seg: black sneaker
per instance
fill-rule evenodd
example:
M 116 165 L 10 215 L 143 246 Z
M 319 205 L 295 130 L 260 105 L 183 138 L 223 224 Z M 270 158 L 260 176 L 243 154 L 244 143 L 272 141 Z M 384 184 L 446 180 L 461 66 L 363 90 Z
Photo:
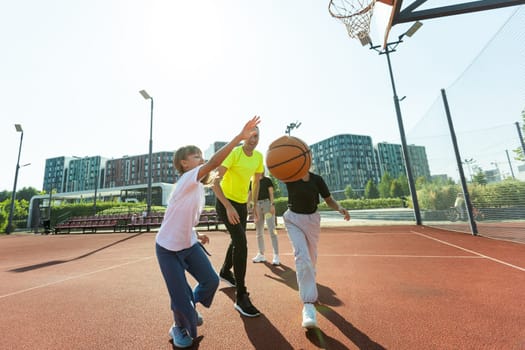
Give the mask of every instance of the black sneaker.
M 232 272 L 230 271 L 222 271 L 222 269 L 219 275 L 221 280 L 223 281 L 231 287 L 235 287 L 236 286 L 236 282 Z
M 234 305 L 235 309 L 243 315 L 249 317 L 256 317 L 260 315 L 260 313 L 258 309 L 252 305 L 252 304 L 249 298 L 249 294 L 245 293 L 240 296 L 237 297 L 237 301 Z

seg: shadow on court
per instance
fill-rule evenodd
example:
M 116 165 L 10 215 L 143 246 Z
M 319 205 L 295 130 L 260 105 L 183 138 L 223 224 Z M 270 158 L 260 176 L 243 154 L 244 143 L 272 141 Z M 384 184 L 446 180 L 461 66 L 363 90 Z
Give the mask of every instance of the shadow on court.
M 18 273 L 30 271 L 51 266 L 55 265 L 62 264 L 78 260 L 85 258 L 97 253 L 121 243 L 134 238 L 143 234 L 147 232 L 142 232 L 122 239 L 107 245 L 74 258 L 65 260 L 54 260 L 28 266 L 8 270 L 8 272 L 14 272 Z
M 293 251 L 287 236 L 279 235 L 281 266 L 248 262 L 246 280 L 251 300 L 263 315 L 255 318 L 242 317 L 234 308 L 235 288 L 220 287 L 210 308 L 198 307 L 205 320 L 191 349 L 373 349 L 522 349 L 525 342 L 525 297 L 525 245 L 420 226 L 408 226 L 322 227 L 317 268 L 319 299 L 317 306 L 319 328 L 306 331 L 302 326 L 302 303 L 298 293 Z M 2 348 L 10 349 L 168 349 L 175 349 L 167 333 L 173 321 L 168 294 L 155 257 L 155 232 L 130 235 L 124 233 L 51 236 L 30 235 L 0 237 L 0 321 L 3 326 Z M 211 230 L 207 247 L 212 254 L 210 260 L 218 271 L 230 241 L 229 235 Z M 247 231 L 248 256 L 256 255 L 257 245 L 254 231 Z M 194 281 L 190 275 L 188 281 L 193 285 Z

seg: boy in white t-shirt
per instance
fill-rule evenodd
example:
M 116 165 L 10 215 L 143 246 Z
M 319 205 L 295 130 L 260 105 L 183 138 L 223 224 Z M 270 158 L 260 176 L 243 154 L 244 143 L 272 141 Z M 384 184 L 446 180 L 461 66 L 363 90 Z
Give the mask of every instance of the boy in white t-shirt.
M 197 326 L 202 324 L 202 318 L 195 309 L 196 304 L 200 303 L 206 307 L 210 307 L 219 284 L 219 278 L 199 241 L 204 244 L 208 243 L 209 239 L 206 235 L 198 233 L 195 228 L 198 223 L 200 215 L 204 207 L 204 184 L 209 183 L 210 173 L 218 167 L 235 146 L 242 141 L 251 137 L 260 121 L 259 117 L 255 116 L 246 123 L 242 131 L 226 145 L 214 154 L 209 161 L 205 163 L 200 149 L 195 146 L 186 146 L 177 150 L 174 157 L 174 166 L 181 175 L 172 194 L 161 226 L 156 236 L 156 253 L 160 269 L 164 278 L 170 297 L 174 323 L 169 332 L 175 346 L 183 348 L 190 347 L 197 334 Z M 186 270 L 196 279 L 197 284 L 192 290 L 186 278 Z

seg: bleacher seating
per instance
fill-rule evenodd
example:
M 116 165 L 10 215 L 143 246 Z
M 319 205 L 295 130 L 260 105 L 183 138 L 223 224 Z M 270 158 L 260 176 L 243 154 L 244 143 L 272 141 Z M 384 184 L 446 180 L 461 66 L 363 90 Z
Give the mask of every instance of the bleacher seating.
M 114 232 L 127 231 L 129 230 L 129 223 L 131 222 L 133 214 L 112 214 L 110 215 L 98 215 L 78 217 L 72 217 L 69 219 L 56 225 L 54 228 L 54 233 L 70 233 L 74 231 L 80 231 L 84 233 L 88 232 L 95 233 L 98 231 L 106 231 L 110 230 Z M 143 221 L 136 227 L 141 229 L 145 228 L 149 229 L 155 227 L 159 227 L 162 221 L 163 213 L 152 213 L 150 217 Z
M 160 227 L 163 219 L 163 213 L 151 213 L 151 216 L 141 216 L 134 214 L 131 215 L 129 221 L 127 225 L 127 232 L 134 232 L 138 230 L 138 232 L 142 232 L 142 229 L 146 230 L 146 232 L 150 231 L 152 228 L 156 228 Z
M 164 216 L 163 212 L 153 212 L 148 216 L 136 213 L 102 215 L 82 216 L 72 217 L 58 224 L 54 228 L 54 233 L 71 233 L 75 231 L 85 233 L 94 233 L 102 231 L 123 232 L 140 232 L 144 231 L 148 232 L 152 229 L 160 227 Z M 219 218 L 215 210 L 204 210 L 197 226 L 205 228 L 208 230 L 219 230 L 219 225 L 223 223 Z M 253 222 L 253 218 L 249 218 L 247 222 Z
M 206 226 L 207 230 L 210 230 L 212 227 L 216 230 L 220 229 L 219 228 L 219 224 L 223 223 L 221 222 L 215 210 L 206 210 L 208 211 L 203 211 L 200 216 L 198 227 L 202 227 Z

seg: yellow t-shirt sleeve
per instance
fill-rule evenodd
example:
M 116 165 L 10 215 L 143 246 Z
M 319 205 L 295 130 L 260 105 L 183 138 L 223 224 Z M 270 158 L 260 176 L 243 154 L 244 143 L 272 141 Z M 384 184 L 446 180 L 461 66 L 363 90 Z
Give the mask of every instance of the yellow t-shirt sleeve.
M 221 187 L 225 196 L 227 198 L 239 203 L 246 203 L 248 195 L 250 181 L 255 173 L 261 173 L 264 171 L 263 158 L 262 154 L 258 151 L 254 150 L 253 154 L 249 157 L 245 155 L 241 145 L 233 150 L 223 162 L 221 165 L 228 169 L 223 177 L 221 183 Z

